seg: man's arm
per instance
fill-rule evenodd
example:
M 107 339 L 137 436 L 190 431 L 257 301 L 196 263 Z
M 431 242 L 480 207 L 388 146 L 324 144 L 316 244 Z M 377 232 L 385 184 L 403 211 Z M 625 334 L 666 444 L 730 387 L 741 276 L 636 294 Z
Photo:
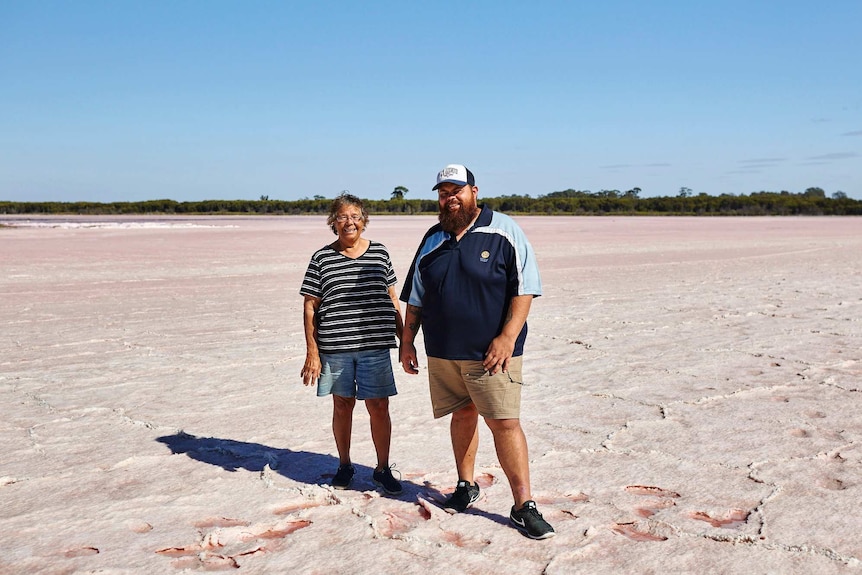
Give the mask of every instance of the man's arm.
M 407 303 L 402 334 L 399 358 L 405 373 L 418 374 L 418 363 L 414 341 L 421 324 L 421 308 Z
M 486 352 L 482 367 L 495 375 L 499 370 L 508 371 L 509 361 L 512 356 L 517 338 L 526 322 L 534 295 L 529 295 L 515 296 L 511 299 L 506 319 L 500 334 L 492 340 Z

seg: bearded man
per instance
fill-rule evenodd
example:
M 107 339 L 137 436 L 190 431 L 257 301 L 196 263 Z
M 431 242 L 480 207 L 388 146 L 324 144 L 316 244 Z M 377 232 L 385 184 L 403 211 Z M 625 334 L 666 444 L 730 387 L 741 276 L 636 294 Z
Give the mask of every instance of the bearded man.
M 450 430 L 458 478 L 456 488 L 442 506 L 451 513 L 464 512 L 479 499 L 480 489 L 473 476 L 478 446 L 478 415 L 482 416 L 492 433 L 499 462 L 508 479 L 514 500 L 510 513 L 510 523 L 533 540 L 551 537 L 556 533 L 538 511 L 531 495 L 527 441 L 520 423 L 522 354 L 527 333 L 526 321 L 533 298 L 541 295 L 542 288 L 535 255 L 522 229 L 508 216 L 477 204 L 478 189 L 473 173 L 462 164 L 450 164 L 438 173 L 435 187 L 439 201 L 439 223 L 427 231 L 415 255 L 401 294 L 407 306 L 399 358 L 406 373 L 419 373 L 414 341 L 421 325 L 428 359 L 429 382 L 434 418 L 451 415 Z

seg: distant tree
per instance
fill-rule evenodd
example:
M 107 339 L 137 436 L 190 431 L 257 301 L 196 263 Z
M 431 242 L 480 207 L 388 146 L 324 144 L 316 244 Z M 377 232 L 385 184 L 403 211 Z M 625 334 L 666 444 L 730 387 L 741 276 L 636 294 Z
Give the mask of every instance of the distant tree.
M 678 195 L 678 197 L 684 198 L 689 197 L 692 195 L 692 191 L 690 188 L 686 187 L 680 187 Z
M 847 199 L 847 194 L 844 192 L 839 190 L 839 191 L 834 192 L 831 197 L 833 198 L 831 199 L 838 200 Z
M 635 187 L 625 192 L 624 197 L 634 198 L 638 198 L 641 191 L 642 191 L 640 187 Z
M 391 193 L 391 200 L 403 200 L 405 194 L 409 191 L 406 187 L 402 186 L 396 186 Z
M 315 200 L 322 200 L 326 199 L 325 196 L 317 194 L 313 196 L 314 201 Z
M 269 196 L 267 195 L 261 195 L 260 197 L 260 201 L 267 201 L 269 200 Z
M 826 196 L 825 192 L 822 188 L 816 187 L 810 187 L 805 190 L 803 195 L 807 197 L 818 198 L 825 198 Z

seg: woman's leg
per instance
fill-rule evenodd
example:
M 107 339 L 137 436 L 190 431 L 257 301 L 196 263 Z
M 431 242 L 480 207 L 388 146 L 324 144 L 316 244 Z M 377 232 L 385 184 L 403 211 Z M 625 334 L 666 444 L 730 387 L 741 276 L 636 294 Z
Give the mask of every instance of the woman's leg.
M 389 411 L 389 398 L 377 398 L 375 399 L 366 399 L 365 402 L 370 418 L 371 433 L 373 442 L 377 453 L 377 465 L 376 470 L 384 469 L 389 467 L 389 460 L 391 437 L 391 421 Z
M 351 464 L 350 454 L 352 427 L 353 411 L 356 401 L 354 397 L 344 397 L 333 394 L 333 408 L 332 427 L 339 457 L 340 465 Z

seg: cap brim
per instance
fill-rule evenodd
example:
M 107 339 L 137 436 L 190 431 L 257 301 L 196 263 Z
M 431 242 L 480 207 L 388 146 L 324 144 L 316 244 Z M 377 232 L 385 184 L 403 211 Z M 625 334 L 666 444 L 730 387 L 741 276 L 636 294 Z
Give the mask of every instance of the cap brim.
M 468 182 L 457 180 L 448 179 L 437 183 L 437 184 L 431 189 L 434 190 L 438 189 L 440 185 L 447 183 L 452 183 L 458 185 L 462 187 L 468 184 L 466 183 Z

